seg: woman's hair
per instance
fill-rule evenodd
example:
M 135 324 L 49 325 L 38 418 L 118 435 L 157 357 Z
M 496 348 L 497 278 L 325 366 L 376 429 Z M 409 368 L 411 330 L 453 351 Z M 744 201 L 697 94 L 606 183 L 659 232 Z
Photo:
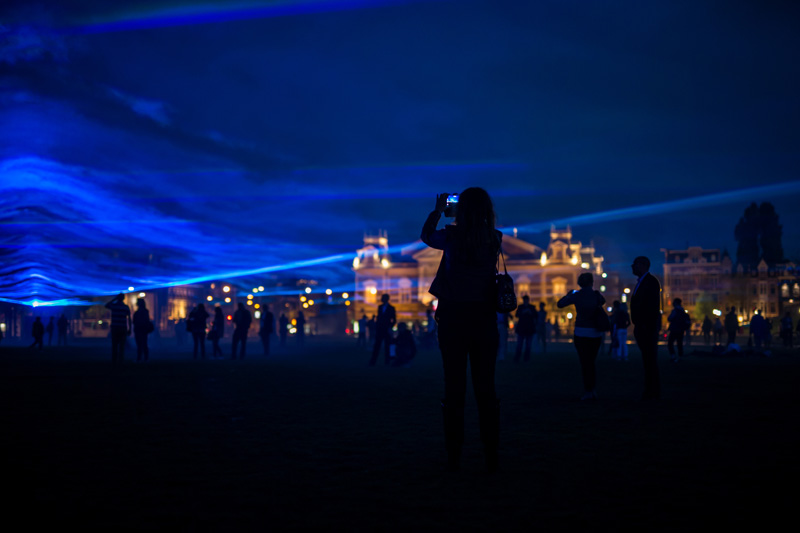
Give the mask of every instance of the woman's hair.
M 593 283 L 593 278 L 592 274 L 588 272 L 584 272 L 579 276 L 577 281 L 578 285 L 582 288 L 588 288 L 592 287 Z
M 145 298 L 138 298 L 137 301 L 137 307 L 144 308 L 146 308 L 146 303 L 144 299 Z
M 485 246 L 490 245 L 495 249 L 499 249 L 499 242 L 495 229 L 495 213 L 490 196 L 484 189 L 477 187 L 471 187 L 464 190 L 459 196 L 458 204 L 455 217 L 458 239 L 459 250 L 465 253 L 465 258 L 476 258 L 480 249 Z

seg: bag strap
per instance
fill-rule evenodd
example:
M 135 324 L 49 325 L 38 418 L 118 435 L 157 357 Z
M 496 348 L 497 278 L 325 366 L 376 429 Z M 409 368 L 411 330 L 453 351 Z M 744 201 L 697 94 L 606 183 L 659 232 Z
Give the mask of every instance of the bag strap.
M 507 270 L 503 252 L 501 246 L 499 252 L 499 255 L 496 267 L 496 272 L 499 273 L 500 256 L 502 259 L 504 270 L 505 275 L 508 275 Z

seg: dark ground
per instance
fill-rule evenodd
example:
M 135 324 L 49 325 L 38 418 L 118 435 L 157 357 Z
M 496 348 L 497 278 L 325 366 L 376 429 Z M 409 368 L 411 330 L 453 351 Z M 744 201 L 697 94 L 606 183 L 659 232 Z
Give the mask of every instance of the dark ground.
M 136 529 L 208 530 L 312 528 L 330 530 L 632 530 L 643 531 L 735 527 L 755 520 L 761 530 L 774 529 L 796 515 L 799 430 L 797 397 L 800 354 L 728 358 L 694 355 L 672 366 L 661 348 L 664 401 L 656 405 L 636 403 L 642 380 L 638 350 L 633 347 L 629 364 L 599 357 L 599 401 L 582 403 L 578 362 L 571 344 L 551 345 L 548 355 L 535 355 L 531 363 L 498 362 L 497 385 L 502 402 L 501 473 L 484 474 L 474 401 L 468 397 L 466 446 L 462 473 L 445 475 L 439 400 L 442 388 L 438 352 L 423 349 L 411 368 L 366 367 L 367 353 L 354 349 L 351 340 L 309 339 L 304 349 L 281 350 L 266 360 L 251 338 L 249 359 L 242 361 L 192 361 L 189 352 L 173 348 L 153 353 L 151 362 L 111 371 L 105 340 L 82 348 L 32 350 L 0 344 L 0 381 L 5 523 L 23 523 L 25 528 L 75 526 L 103 530 Z

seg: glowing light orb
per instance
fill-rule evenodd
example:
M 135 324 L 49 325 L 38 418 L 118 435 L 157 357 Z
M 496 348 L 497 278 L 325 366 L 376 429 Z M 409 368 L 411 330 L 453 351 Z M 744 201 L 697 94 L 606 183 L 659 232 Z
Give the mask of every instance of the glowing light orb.
M 226 303 L 230 303 L 231 302 L 231 298 L 230 297 L 226 297 L 225 300 Z
M 347 299 L 349 298 L 349 294 L 347 292 L 343 292 L 345 293 L 342 293 L 342 298 Z
M 305 289 L 305 293 L 309 294 L 313 291 L 312 290 L 310 287 L 306 287 Z
M 214 298 L 210 295 L 206 297 L 207 301 L 211 302 L 213 299 Z
M 229 285 L 228 287 L 227 285 L 223 287 L 223 292 L 227 293 L 230 292 L 231 289 Z
M 326 292 L 325 290 L 326 295 L 330 295 L 332 294 L 332 290 L 330 289 L 326 289 Z

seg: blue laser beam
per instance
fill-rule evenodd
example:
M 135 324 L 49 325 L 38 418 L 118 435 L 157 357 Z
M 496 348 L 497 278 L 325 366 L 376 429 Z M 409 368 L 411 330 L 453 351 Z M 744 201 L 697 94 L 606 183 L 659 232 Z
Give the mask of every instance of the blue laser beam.
M 64 29 L 64 33 L 92 34 L 204 24 L 291 16 L 298 15 L 363 9 L 410 3 L 416 0 L 311 0 L 313 1 L 255 2 L 233 4 L 186 6 L 175 7 L 121 17 L 117 19 Z
M 657 203 L 610 210 L 515 226 L 518 231 L 536 233 L 549 230 L 551 226 L 579 225 L 631 219 L 724 204 L 739 200 L 778 195 L 793 194 L 800 192 L 800 180 L 737 190 Z M 512 233 L 514 228 L 504 228 L 504 233 Z

